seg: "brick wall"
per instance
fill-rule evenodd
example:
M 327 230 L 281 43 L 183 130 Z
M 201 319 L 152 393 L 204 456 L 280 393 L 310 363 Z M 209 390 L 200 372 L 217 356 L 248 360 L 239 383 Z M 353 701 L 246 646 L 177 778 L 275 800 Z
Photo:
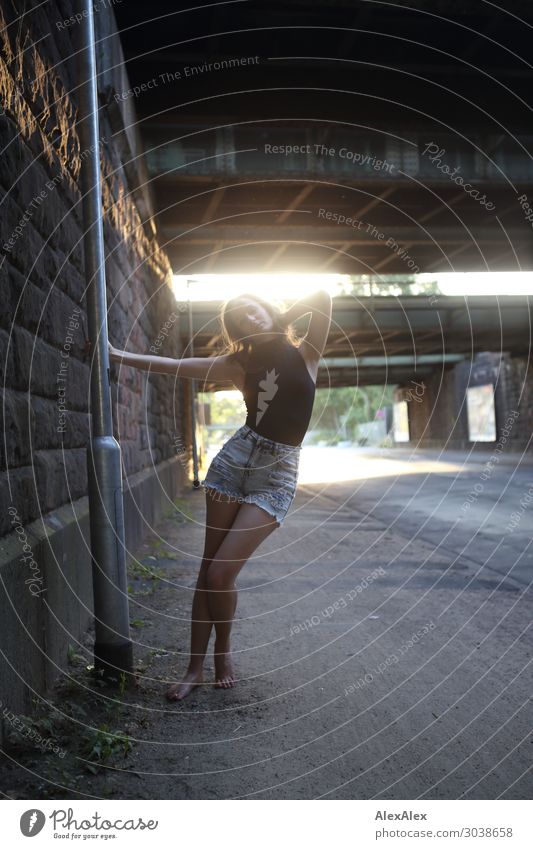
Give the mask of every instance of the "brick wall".
M 72 14 L 70 3 L 49 3 L 28 13 L 27 3 L 0 11 L 0 95 L 3 103 L 0 118 L 0 207 L 0 282 L 3 299 L 0 322 L 0 359 L 5 377 L 5 439 L 0 445 L 0 536 L 9 530 L 8 502 L 16 505 L 25 523 L 87 493 L 86 448 L 89 437 L 89 365 L 82 356 L 86 330 L 81 209 L 79 185 L 80 166 L 87 153 L 81 149 L 77 123 L 76 70 L 72 55 L 76 48 L 77 26 L 60 24 Z M 146 354 L 170 315 L 177 317 L 158 353 L 178 356 L 179 307 L 170 289 L 171 268 L 154 229 L 149 186 L 141 187 L 147 178 L 131 102 L 100 108 L 100 155 L 103 180 L 104 224 L 110 338 L 114 345 Z M 174 455 L 173 439 L 180 416 L 179 397 L 171 378 L 124 368 L 117 386 L 118 366 L 112 365 L 112 394 L 115 435 L 121 442 L 125 474 L 130 475 Z M 95 13 L 98 47 L 100 98 L 104 101 L 110 86 L 123 87 L 127 82 L 110 5 Z M 127 132 L 117 132 L 121 121 L 129 126 Z M 27 12 L 15 25 L 9 26 L 22 11 Z M 61 417 L 62 399 L 68 412 Z
M 76 645 L 91 620 L 93 606 L 86 449 L 90 438 L 90 367 L 83 355 L 87 326 L 79 180 L 81 163 L 89 152 L 81 150 L 76 93 L 76 25 L 56 26 L 74 13 L 71 3 L 15 2 L 0 8 L 0 292 L 0 340 L 2 432 L 0 443 L 0 550 L 1 596 L 0 643 L 3 655 L 0 673 L 0 703 L 16 712 L 31 713 L 34 694 L 46 693 L 66 663 L 68 644 Z M 132 103 L 115 104 L 108 92 L 129 88 L 110 3 L 95 12 L 100 98 L 100 144 L 109 332 L 112 343 L 133 352 L 180 356 L 179 329 L 183 305 L 177 304 L 171 290 L 171 269 L 154 227 L 153 206 Z M 187 461 L 178 460 L 176 445 L 189 451 L 183 420 L 183 381 L 122 367 L 111 364 L 114 433 L 123 451 L 125 539 L 129 557 L 187 480 Z
M 507 450 L 533 450 L 530 440 L 533 420 L 533 369 L 526 357 L 511 357 L 508 353 L 480 352 L 471 360 L 464 360 L 453 367 L 422 378 L 414 376 L 412 380 L 395 390 L 394 401 L 406 400 L 408 404 L 411 443 L 426 447 L 471 448 L 474 444 L 474 450 L 486 450 L 497 442 L 512 411 L 517 410 L 520 414 L 514 421 L 505 445 Z M 466 396 L 466 388 L 492 383 L 495 388 L 496 441 L 475 444 L 469 441 Z

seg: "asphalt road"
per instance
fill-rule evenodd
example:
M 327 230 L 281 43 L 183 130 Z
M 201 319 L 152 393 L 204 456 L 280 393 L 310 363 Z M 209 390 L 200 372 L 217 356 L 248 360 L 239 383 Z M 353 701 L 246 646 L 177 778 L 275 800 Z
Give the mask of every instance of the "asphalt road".
M 232 640 L 240 682 L 232 691 L 198 690 L 180 705 L 163 708 L 164 721 L 151 714 L 148 743 L 139 749 L 138 767 L 153 765 L 154 745 L 160 766 L 175 776 L 142 781 L 143 791 L 185 798 L 282 799 L 524 799 L 532 796 L 531 623 L 531 508 L 524 510 L 512 533 L 504 529 L 533 479 L 531 465 L 497 461 L 487 477 L 486 457 L 466 463 L 460 455 L 382 458 L 370 452 L 311 448 L 303 450 L 298 494 L 283 527 L 265 541 L 239 575 L 239 602 Z M 196 522 L 161 528 L 164 539 L 173 536 L 181 553 L 171 569 L 178 584 L 191 574 L 191 562 L 182 552 L 200 552 L 204 495 L 194 492 L 187 499 Z M 172 652 L 176 640 L 186 654 L 190 593 L 169 589 L 166 613 L 184 617 L 171 628 L 166 618 L 163 645 Z M 172 670 L 183 668 L 181 657 L 170 654 L 159 661 L 164 680 L 172 680 Z M 161 688 L 150 682 L 144 703 L 153 707 Z M 474 489 L 476 496 L 468 508 L 460 509 Z M 475 486 L 484 470 L 483 490 Z
M 377 518 L 400 535 L 430 542 L 435 548 L 452 551 L 482 568 L 487 577 L 492 572 L 512 578 L 520 585 L 528 586 L 533 578 L 533 553 L 531 547 L 533 524 L 533 456 L 507 455 L 490 451 L 474 454 L 459 452 L 417 451 L 414 459 L 410 450 L 350 449 L 327 449 L 307 448 L 301 476 L 302 483 L 315 481 L 317 468 L 327 469 L 335 485 L 331 489 L 326 479 L 324 494 L 334 504 L 345 505 L 355 513 Z
M 411 459 L 406 451 L 385 457 L 367 450 L 303 448 L 298 492 L 285 524 L 259 547 L 238 576 L 239 600 L 232 641 L 239 683 L 231 690 L 214 690 L 212 657 L 206 662 L 205 683 L 181 703 L 167 704 L 164 695 L 168 682 L 178 680 L 188 659 L 190 606 L 203 546 L 205 507 L 203 490 L 192 491 L 179 501 L 179 510 L 160 524 L 138 553 L 139 560 L 162 577 L 156 582 L 138 576 L 131 579 L 130 618 L 144 626 L 133 629 L 136 661 L 144 668 L 138 689 L 117 700 L 114 726 L 128 733 L 132 746 L 126 757 L 112 759 L 95 775 L 78 777 L 82 763 L 76 757 L 23 772 L 30 784 L 21 789 L 16 771 L 9 777 L 15 792 L 36 799 L 43 792 L 57 792 L 60 798 L 295 799 L 532 799 L 531 611 L 531 522 L 533 503 L 523 499 L 533 482 L 532 465 L 501 459 L 487 472 L 486 457 L 465 463 L 461 455 L 427 453 Z M 80 689 L 80 704 L 95 723 L 99 722 L 100 698 Z

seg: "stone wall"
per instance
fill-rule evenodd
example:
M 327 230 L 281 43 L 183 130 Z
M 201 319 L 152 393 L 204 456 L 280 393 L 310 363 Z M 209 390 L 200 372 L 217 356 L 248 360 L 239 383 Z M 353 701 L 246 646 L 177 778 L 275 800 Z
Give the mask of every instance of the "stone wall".
M 434 374 L 429 378 L 414 377 L 404 385 L 395 389 L 394 401 L 408 401 L 411 445 L 440 448 L 486 450 L 497 443 L 509 417 L 515 409 L 520 415 L 514 419 L 505 444 L 506 451 L 532 451 L 531 439 L 533 416 L 533 368 L 526 357 L 512 357 L 507 353 L 480 352 L 473 359 L 460 362 L 453 367 Z M 469 439 L 466 394 L 466 388 L 491 383 L 495 388 L 496 440 L 492 442 L 482 442 L 472 443 Z
M 91 620 L 92 596 L 88 525 L 86 448 L 90 438 L 90 364 L 83 353 L 87 330 L 80 175 L 81 164 L 89 152 L 81 149 L 76 91 L 77 71 L 74 54 L 79 45 L 79 25 L 65 22 L 74 13 L 71 2 L 27 3 L 13 2 L 0 8 L 0 283 L 3 301 L 0 312 L 0 361 L 2 365 L 2 439 L 0 443 L 0 562 L 4 591 L 3 608 L 10 610 L 1 627 L 0 643 L 9 647 L 4 681 L 10 704 L 28 707 L 29 685 L 48 685 L 65 657 L 66 647 Z M 171 268 L 154 225 L 153 204 L 132 102 L 114 103 L 108 93 L 129 87 L 110 3 L 95 12 L 100 110 L 100 159 L 102 179 L 109 335 L 113 345 L 135 352 L 180 356 L 180 324 L 184 305 L 177 304 L 171 289 Z M 183 444 L 182 386 L 170 377 L 121 367 L 110 365 L 114 431 L 122 449 L 127 547 L 131 551 L 187 480 L 187 463 L 176 460 L 176 444 Z M 50 598 L 28 593 L 28 559 L 22 557 L 29 550 Z M 54 613 L 61 621 L 52 625 Z

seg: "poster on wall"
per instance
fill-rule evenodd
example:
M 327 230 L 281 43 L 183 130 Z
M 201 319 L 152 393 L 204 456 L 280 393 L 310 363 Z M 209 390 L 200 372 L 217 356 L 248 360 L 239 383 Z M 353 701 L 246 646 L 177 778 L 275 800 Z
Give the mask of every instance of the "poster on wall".
M 496 423 L 494 399 L 494 388 L 492 384 L 485 384 L 477 387 L 469 387 L 467 390 L 467 401 L 468 435 L 469 441 L 476 442 L 491 442 L 496 440 Z
M 406 401 L 400 401 L 393 404 L 393 426 L 394 442 L 409 442 L 410 438 L 408 410 L 408 406 Z

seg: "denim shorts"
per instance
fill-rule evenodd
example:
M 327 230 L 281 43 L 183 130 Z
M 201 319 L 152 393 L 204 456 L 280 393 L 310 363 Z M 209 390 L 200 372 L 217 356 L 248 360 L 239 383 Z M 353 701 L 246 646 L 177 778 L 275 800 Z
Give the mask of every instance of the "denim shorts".
M 205 479 L 201 482 L 201 486 L 215 490 L 243 503 L 254 503 L 274 516 L 279 526 L 283 521 L 295 496 L 297 485 L 301 445 L 296 446 L 273 441 L 260 435 L 247 425 L 243 425 L 226 441 L 210 463 Z

